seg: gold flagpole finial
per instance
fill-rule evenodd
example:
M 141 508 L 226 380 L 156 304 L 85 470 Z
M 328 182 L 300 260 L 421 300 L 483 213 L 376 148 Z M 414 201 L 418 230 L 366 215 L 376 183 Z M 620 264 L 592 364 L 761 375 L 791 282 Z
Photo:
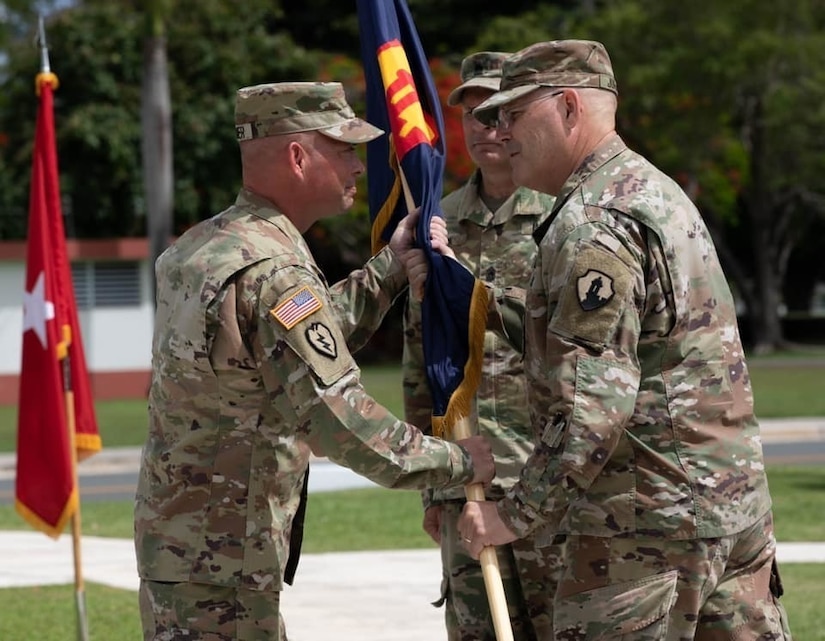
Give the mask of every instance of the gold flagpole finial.
M 38 28 L 37 43 L 40 48 L 41 56 L 41 71 L 37 75 L 35 79 L 35 89 L 38 96 L 40 95 L 41 87 L 47 82 L 53 90 L 57 90 L 59 83 L 57 76 L 51 72 L 43 17 L 41 13 L 38 17 Z

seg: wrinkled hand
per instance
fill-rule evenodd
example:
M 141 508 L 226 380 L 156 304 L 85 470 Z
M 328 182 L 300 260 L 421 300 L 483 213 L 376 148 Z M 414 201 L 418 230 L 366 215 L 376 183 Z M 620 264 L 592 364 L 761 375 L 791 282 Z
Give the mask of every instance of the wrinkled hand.
M 422 525 L 423 530 L 431 537 L 436 544 L 440 545 L 441 541 L 441 535 L 442 505 L 435 505 L 429 507 L 425 510 Z
M 408 280 L 411 293 L 418 302 L 422 301 L 425 293 L 426 282 L 429 270 L 429 262 L 423 250 L 417 249 L 413 249 L 406 254 L 404 267 Z
M 491 501 L 467 501 L 458 522 L 458 530 L 464 546 L 473 558 L 478 559 L 483 547 L 501 545 L 515 541 L 518 537 L 510 531 L 499 517 L 496 503 Z
M 430 225 L 430 235 L 432 248 L 441 255 L 455 259 L 455 253 L 449 246 L 449 239 L 446 222 L 442 216 L 433 216 Z
M 455 442 L 467 450 L 473 460 L 474 477 L 469 483 L 473 484 L 476 483 L 489 484 L 495 474 L 495 466 L 493 458 L 492 451 L 489 441 L 481 436 L 476 435 L 463 439 L 458 440 Z
M 406 256 L 411 251 L 416 251 L 415 244 L 415 232 L 421 209 L 417 208 L 399 221 L 389 241 L 389 247 L 402 263 L 406 263 Z
M 418 219 L 420 215 L 420 209 L 417 208 L 399 221 L 390 239 L 389 246 L 404 267 L 412 294 L 420 301 L 423 297 L 425 284 L 428 271 L 428 262 L 423 250 L 415 247 L 415 232 Z
M 422 300 L 425 292 L 425 285 L 429 269 L 429 262 L 423 249 L 415 247 L 415 232 L 421 209 L 417 208 L 401 220 L 396 227 L 389 242 L 390 248 L 403 265 L 405 270 L 411 291 L 417 300 Z M 430 225 L 430 240 L 433 250 L 445 256 L 455 258 L 454 252 L 449 248 L 447 226 L 443 218 L 439 216 L 433 216 Z

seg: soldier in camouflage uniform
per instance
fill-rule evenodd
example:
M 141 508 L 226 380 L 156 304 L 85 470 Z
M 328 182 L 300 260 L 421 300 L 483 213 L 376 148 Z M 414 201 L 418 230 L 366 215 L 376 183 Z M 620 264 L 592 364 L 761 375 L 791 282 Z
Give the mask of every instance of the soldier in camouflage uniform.
M 493 128 L 481 124 L 472 114 L 473 109 L 499 89 L 502 61 L 510 54 L 498 52 L 478 52 L 465 58 L 461 67 L 461 84 L 448 96 L 448 105 L 462 108 L 464 140 L 469 154 L 477 167 L 467 183 L 440 201 L 452 245 L 459 261 L 483 281 L 522 308 L 525 289 L 536 250 L 532 234 L 553 207 L 553 198 L 513 184 L 507 155 Z M 530 426 L 520 345 L 521 327 L 517 322 L 518 336 L 509 337 L 519 346 L 519 352 L 491 330 L 486 331 L 482 375 L 476 398 L 473 423 L 492 443 L 497 472 L 495 480 L 486 489 L 486 497 L 496 500 L 517 481 L 518 473 L 534 446 L 534 433 Z M 465 501 L 464 489 L 459 488 L 424 491 L 424 528 L 441 547 L 443 573 L 440 604 L 445 606 L 446 637 L 452 641 L 496 641 L 480 562 L 469 556 L 457 533 L 457 521 Z M 553 570 L 558 567 L 558 546 L 539 547 L 533 534 L 523 539 L 496 548 L 515 640 L 526 641 L 552 637 Z M 406 309 L 403 378 L 405 397 L 405 419 L 417 425 L 428 425 L 431 419 L 432 403 L 426 379 L 421 341 L 421 307 L 412 299 Z
M 462 535 L 472 539 L 471 552 L 477 555 L 483 545 L 504 543 L 549 525 L 567 533 L 563 572 L 553 605 L 556 640 L 632 639 L 639 641 L 787 640 L 791 638 L 780 595 L 769 493 L 751 388 L 732 297 L 708 231 L 697 209 L 678 185 L 624 143 L 615 131 L 617 87 L 609 57 L 600 42 L 555 40 L 526 47 L 505 62 L 501 90 L 473 112 L 485 122 L 497 119 L 499 136 L 512 155 L 514 182 L 557 196 L 554 211 L 534 235 L 540 247 L 527 294 L 525 318 L 525 363 L 532 420 L 544 433 L 515 485 L 501 501 L 468 504 L 458 526 Z
M 412 252 L 412 222 L 407 218 L 385 249 L 344 281 L 329 288 L 301 235 L 318 218 L 339 214 L 352 206 L 356 178 L 364 171 L 354 147 L 383 133 L 353 115 L 339 83 L 285 83 L 243 88 L 237 93 L 236 120 L 245 184 L 232 207 L 187 231 L 157 260 L 157 310 L 153 348 L 153 375 L 149 398 L 150 426 L 142 458 L 135 507 L 135 536 L 144 637 L 156 641 L 179 639 L 266 641 L 286 638 L 278 606 L 283 582 L 291 583 L 299 540 L 290 537 L 299 532 L 310 454 L 325 456 L 387 487 L 422 489 L 490 479 L 494 471 L 489 447 L 478 436 L 456 445 L 423 435 L 418 429 L 395 418 L 364 392 L 351 352 L 365 342 L 406 284 L 404 266 L 424 257 Z

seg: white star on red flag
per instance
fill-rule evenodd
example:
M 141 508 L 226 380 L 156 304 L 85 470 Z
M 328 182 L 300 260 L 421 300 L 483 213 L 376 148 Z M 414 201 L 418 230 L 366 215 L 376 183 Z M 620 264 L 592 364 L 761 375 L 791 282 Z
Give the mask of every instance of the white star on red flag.
M 54 305 L 51 301 L 45 300 L 45 273 L 41 271 L 38 276 L 34 286 L 31 291 L 24 292 L 24 312 L 23 333 L 30 329 L 35 332 L 44 349 L 48 348 L 46 332 L 46 323 L 55 318 Z

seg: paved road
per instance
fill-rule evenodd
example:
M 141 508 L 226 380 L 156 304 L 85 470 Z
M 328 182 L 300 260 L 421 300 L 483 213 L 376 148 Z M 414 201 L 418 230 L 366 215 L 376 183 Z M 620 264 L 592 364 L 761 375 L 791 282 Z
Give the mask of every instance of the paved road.
M 80 477 L 81 496 L 84 502 L 133 500 L 137 479 L 137 470 L 135 466 L 128 469 L 99 473 L 82 473 Z M 766 443 L 764 447 L 766 462 L 770 464 L 796 465 L 825 464 L 825 440 Z M 326 461 L 319 461 L 312 464 L 310 479 L 310 491 L 326 491 L 356 487 L 377 487 L 374 483 L 346 469 Z M 0 505 L 14 503 L 14 481 L 13 474 L 0 477 Z
M 116 501 L 133 499 L 136 485 L 140 450 L 136 448 L 104 448 L 102 451 L 79 465 L 81 494 L 84 501 Z M 767 464 L 825 464 L 825 418 L 802 418 L 804 419 L 763 420 L 763 446 Z M 371 482 L 346 469 L 322 459 L 312 461 L 310 476 L 310 491 L 326 491 L 359 487 L 378 487 Z M 0 454 L 0 505 L 13 503 L 15 463 L 14 454 Z

